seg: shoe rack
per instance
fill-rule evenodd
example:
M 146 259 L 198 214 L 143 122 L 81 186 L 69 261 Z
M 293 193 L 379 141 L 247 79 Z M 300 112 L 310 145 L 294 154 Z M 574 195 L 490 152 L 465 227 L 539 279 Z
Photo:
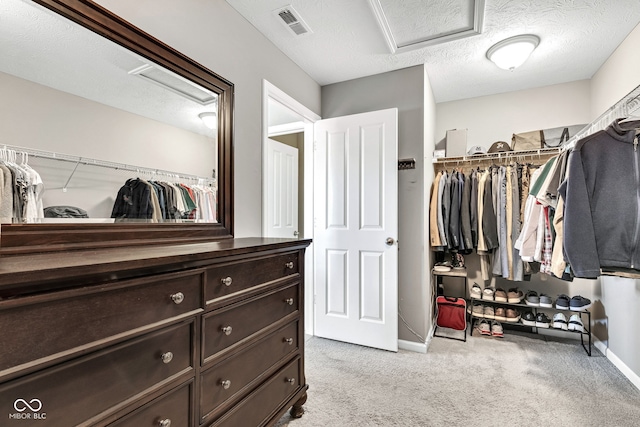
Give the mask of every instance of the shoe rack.
M 590 328 L 591 322 L 591 313 L 587 310 L 575 311 L 571 310 L 534 306 L 528 305 L 524 303 L 513 303 L 503 302 L 471 297 L 469 305 L 472 313 L 467 313 L 470 319 L 469 323 L 471 327 L 470 335 L 473 336 L 473 325 L 474 319 L 478 319 L 485 318 L 491 320 L 495 320 L 488 317 L 474 315 L 473 308 L 475 304 L 490 305 L 494 308 L 495 313 L 495 307 L 514 308 L 519 314 L 519 318 L 517 322 L 504 321 L 498 320 L 502 325 L 511 325 L 531 330 L 531 333 L 539 334 L 539 330 L 552 330 L 564 333 L 575 334 L 580 334 L 580 338 L 581 344 L 588 356 L 592 356 L 592 341 Z M 577 331 L 565 330 L 551 327 L 545 328 L 529 325 L 522 324 L 522 314 L 527 311 L 531 311 L 537 317 L 538 312 L 541 311 L 548 315 L 552 310 L 554 313 L 559 312 L 574 314 L 578 314 L 583 324 L 583 331 Z
M 517 322 L 505 321 L 497 320 L 503 325 L 510 325 L 515 326 L 539 335 L 539 329 L 546 330 L 554 330 L 562 333 L 575 334 L 580 334 L 580 338 L 581 344 L 588 356 L 592 356 L 592 341 L 590 328 L 591 322 L 591 313 L 587 310 L 577 311 L 535 306 L 531 306 L 524 303 L 511 303 L 470 297 L 468 307 L 472 312 L 467 314 L 469 320 L 470 336 L 473 336 L 474 323 L 474 319 L 486 318 L 490 320 L 496 320 L 485 316 L 480 317 L 473 315 L 473 306 L 477 303 L 494 306 L 494 312 L 496 307 L 513 308 L 519 313 L 520 317 Z M 522 322 L 522 314 L 527 311 L 532 311 L 535 317 L 541 311 L 547 313 L 554 312 L 560 312 L 574 314 L 578 314 L 583 324 L 584 331 L 576 331 L 564 330 L 551 327 L 547 328 L 543 328 L 535 326 L 525 325 Z M 438 287 L 441 282 L 441 277 L 455 277 L 464 279 L 466 283 L 467 269 L 452 269 L 449 271 L 440 271 L 432 270 L 432 282 L 435 286 L 433 299 L 435 304 L 435 300 L 438 295 Z M 468 291 L 469 287 L 465 284 L 464 288 Z

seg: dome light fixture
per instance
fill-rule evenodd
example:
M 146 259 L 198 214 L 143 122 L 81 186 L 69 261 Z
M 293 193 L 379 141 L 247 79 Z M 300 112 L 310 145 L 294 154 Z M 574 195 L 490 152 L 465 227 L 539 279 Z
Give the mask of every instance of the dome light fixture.
M 218 124 L 217 115 L 215 112 L 203 112 L 198 115 L 198 116 L 203 122 L 206 127 L 210 129 L 216 129 Z
M 499 68 L 511 71 L 523 64 L 538 45 L 540 41 L 539 36 L 528 34 L 526 35 L 520 35 L 508 38 L 497 43 L 490 48 L 486 53 L 486 57 L 497 65 Z

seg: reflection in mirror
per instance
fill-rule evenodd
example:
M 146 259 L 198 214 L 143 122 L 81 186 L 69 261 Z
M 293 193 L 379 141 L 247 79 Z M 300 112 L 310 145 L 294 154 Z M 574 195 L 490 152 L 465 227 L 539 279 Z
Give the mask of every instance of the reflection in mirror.
M 217 222 L 220 217 L 217 200 L 219 161 L 217 118 L 221 114 L 218 95 L 30 1 L 24 0 L 3 0 L 0 4 L 0 166 L 5 178 L 18 183 L 12 209 L 2 200 L 0 218 L 3 223 L 80 222 L 117 222 L 121 221 L 162 222 Z M 201 117 L 217 119 L 207 126 Z

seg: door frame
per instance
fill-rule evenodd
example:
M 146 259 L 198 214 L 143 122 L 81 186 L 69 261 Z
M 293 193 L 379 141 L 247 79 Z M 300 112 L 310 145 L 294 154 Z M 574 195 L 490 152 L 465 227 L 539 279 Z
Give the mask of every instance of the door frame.
M 304 131 L 304 152 L 303 157 L 304 171 L 303 180 L 304 184 L 303 193 L 303 200 L 298 202 L 304 204 L 304 228 L 299 237 L 307 239 L 313 239 L 313 204 L 314 196 L 313 192 L 314 184 L 314 123 L 322 118 L 264 78 L 262 84 L 262 184 L 262 213 L 267 210 L 266 186 L 267 160 L 266 149 L 267 139 L 269 135 L 268 104 L 269 99 L 276 101 L 300 115 L 304 124 L 302 128 L 289 128 L 288 133 Z M 315 330 L 314 319 L 315 315 L 314 292 L 314 280 L 315 270 L 313 242 L 305 252 L 305 317 L 304 321 L 306 334 L 313 335 Z M 262 214 L 262 230 L 263 236 L 266 229 L 266 215 Z

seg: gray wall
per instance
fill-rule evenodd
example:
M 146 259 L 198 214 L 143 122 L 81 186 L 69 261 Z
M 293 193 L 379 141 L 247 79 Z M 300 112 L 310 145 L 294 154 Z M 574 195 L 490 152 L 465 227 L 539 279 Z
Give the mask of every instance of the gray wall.
M 260 236 L 262 232 L 261 213 L 262 207 L 262 80 L 266 79 L 315 113 L 320 114 L 320 86 L 279 50 L 239 14 L 225 0 L 142 0 L 132 1 L 110 0 L 97 0 L 97 2 L 167 44 L 173 47 L 235 84 L 235 219 L 235 237 Z
M 593 311 L 593 333 L 606 349 L 607 356 L 624 372 L 630 377 L 636 386 L 640 388 L 640 334 L 637 329 L 640 322 L 640 280 L 606 276 L 602 276 L 599 281 L 600 287 L 596 288 L 595 305 Z M 640 67 L 640 56 L 637 51 L 640 40 L 640 26 L 637 26 L 602 66 L 591 80 L 591 111 L 594 119 L 625 95 L 640 85 L 640 76 L 637 71 Z M 635 111 L 634 115 L 640 115 L 640 111 Z
M 398 158 L 416 158 L 416 170 L 398 171 L 399 235 L 399 310 L 407 324 L 418 334 L 420 338 L 410 331 L 400 318 L 399 325 L 399 339 L 424 343 L 427 334 L 428 296 L 424 294 L 423 270 L 424 266 L 423 251 L 424 245 L 423 236 L 425 223 L 424 200 L 424 91 L 425 77 L 424 66 L 417 66 L 396 71 L 329 85 L 322 87 L 322 119 L 391 108 L 398 108 Z

